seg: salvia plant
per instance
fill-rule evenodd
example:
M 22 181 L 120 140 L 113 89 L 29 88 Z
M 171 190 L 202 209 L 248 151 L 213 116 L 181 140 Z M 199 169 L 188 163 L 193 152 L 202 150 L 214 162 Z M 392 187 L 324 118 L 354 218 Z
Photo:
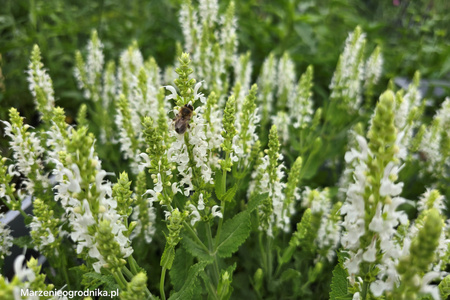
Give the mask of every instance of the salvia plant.
M 0 262 L 10 258 L 12 243 L 35 250 L 46 259 L 42 266 L 35 257 L 26 261 L 24 254 L 14 259 L 14 277 L 0 276 L 0 299 L 21 299 L 20 290 L 119 290 L 121 299 L 378 299 L 446 299 L 450 294 L 450 278 L 447 273 L 450 256 L 450 226 L 446 216 L 450 161 L 450 98 L 444 101 L 428 123 L 424 117 L 427 101 L 420 93 L 420 74 L 416 73 L 407 90 L 396 90 L 392 83 L 379 95 L 383 61 L 382 48 L 369 49 L 366 35 L 360 26 L 349 34 L 329 85 L 330 91 L 322 107 L 317 106 L 314 93 L 314 68 L 311 64 L 298 75 L 290 53 L 268 55 L 255 77 L 250 52 L 238 53 L 237 26 L 233 1 L 219 13 L 218 1 L 200 0 L 198 5 L 184 0 L 178 14 L 185 42 L 178 46 L 178 56 L 173 65 L 162 69 L 154 57 L 144 58 L 135 40 L 117 59 L 106 61 L 102 41 L 94 30 L 86 48 L 75 53 L 74 77 L 86 101 L 79 109 L 75 124 L 69 124 L 63 109 L 56 104 L 51 78 L 42 61 L 39 47 L 34 45 L 26 74 L 41 124 L 33 129 L 14 107 L 9 110 L 9 119 L 1 121 L 10 146 L 10 156 L 0 158 L 0 196 L 7 209 L 21 213 L 30 234 L 15 241 L 8 226 L 0 222 Z M 407 199 L 408 186 L 422 181 L 420 192 Z M 28 214 L 21 206 L 25 199 L 32 199 L 32 213 Z

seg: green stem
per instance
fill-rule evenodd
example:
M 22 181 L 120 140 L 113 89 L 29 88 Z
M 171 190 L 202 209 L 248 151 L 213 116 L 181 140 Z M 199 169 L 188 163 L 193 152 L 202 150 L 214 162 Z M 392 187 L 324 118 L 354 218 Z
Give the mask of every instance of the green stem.
M 161 273 L 160 285 L 160 289 L 161 299 L 164 300 L 166 299 L 164 289 L 165 275 L 166 271 L 166 267 L 164 265 Z
M 192 238 L 194 238 L 198 245 L 202 247 L 207 253 L 210 253 L 210 250 L 205 245 L 198 237 L 197 235 L 189 224 L 185 221 L 183 223 L 186 229 L 187 227 L 188 231 L 188 232 Z
M 362 291 L 362 300 L 366 300 L 368 289 L 368 285 L 367 281 L 365 281 L 363 282 Z
M 211 229 L 208 223 L 205 223 L 206 230 L 207 234 L 209 248 L 209 252 L 212 253 L 214 253 L 214 264 L 213 262 L 214 278 L 215 284 L 218 285 L 220 278 L 220 273 L 217 258 L 213 244 L 212 237 Z
M 267 264 L 266 254 L 264 250 L 262 239 L 262 232 L 260 232 L 259 235 L 258 239 L 259 241 L 259 245 L 261 253 L 261 257 L 263 264 L 263 269 L 267 272 L 268 269 Z
M 272 276 L 272 259 L 271 242 L 271 238 L 268 236 L 266 236 L 266 243 L 267 261 L 267 266 L 268 282 L 271 282 Z
M 125 290 L 126 288 L 126 281 L 123 277 L 122 273 L 120 272 L 111 272 L 117 283 L 122 290 Z M 120 274 L 121 276 L 118 275 Z
M 130 255 L 128 258 L 128 262 L 129 262 L 132 273 L 135 275 L 138 273 L 137 267 L 137 263 L 133 256 L 134 255 Z
M 123 266 L 122 269 L 123 272 L 128 279 L 131 280 L 134 276 L 130 270 L 125 266 Z
M 218 228 L 216 233 L 216 237 L 220 237 L 222 227 L 223 223 L 223 219 L 225 218 L 225 202 L 223 201 L 221 201 L 222 213 L 223 217 L 219 219 L 219 221 Z M 222 181 L 221 183 L 222 185 L 223 192 L 225 195 L 226 191 L 226 180 L 227 172 L 225 168 L 223 170 Z M 227 151 L 225 154 L 225 159 L 228 160 L 229 154 Z M 217 247 L 218 239 L 216 239 L 215 247 Z

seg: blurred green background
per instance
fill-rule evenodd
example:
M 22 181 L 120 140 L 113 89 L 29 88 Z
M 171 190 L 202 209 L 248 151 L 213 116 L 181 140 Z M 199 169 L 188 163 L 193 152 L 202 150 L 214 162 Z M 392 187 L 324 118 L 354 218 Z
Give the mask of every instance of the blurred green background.
M 369 43 L 366 51 L 372 51 L 376 45 L 381 45 L 385 61 L 382 88 L 390 78 L 398 76 L 412 78 L 414 71 L 420 70 L 423 78 L 450 81 L 450 0 L 318 0 L 314 1 L 284 0 L 273 1 L 249 0 L 236 2 L 238 22 L 239 52 L 251 51 L 254 64 L 253 78 L 255 79 L 265 57 L 271 52 L 279 55 L 288 50 L 296 63 L 298 74 L 302 73 L 310 63 L 315 67 L 314 87 L 316 106 L 321 105 L 328 96 L 328 87 L 346 36 L 359 24 L 367 34 Z M 144 57 L 154 56 L 161 68 L 170 64 L 174 61 L 177 41 L 183 41 L 177 13 L 182 0 L 161 1 L 130 1 L 108 0 L 91 1 L 83 0 L 74 1 L 54 0 L 1 0 L 0 8 L 0 119 L 6 120 L 8 107 L 15 106 L 30 124 L 36 124 L 37 117 L 25 75 L 32 46 L 35 42 L 40 46 L 43 56 L 43 61 L 53 81 L 58 106 L 65 107 L 69 123 L 76 114 L 78 106 L 84 101 L 73 77 L 74 54 L 77 49 L 84 49 L 92 29 L 96 29 L 105 47 L 105 60 L 113 59 L 117 60 L 120 52 L 135 39 L 139 45 Z M 6 142 L 0 125 L 2 153 L 6 150 Z M 226 7 L 230 0 L 220 1 L 221 8 Z M 437 99 L 436 106 L 444 99 Z

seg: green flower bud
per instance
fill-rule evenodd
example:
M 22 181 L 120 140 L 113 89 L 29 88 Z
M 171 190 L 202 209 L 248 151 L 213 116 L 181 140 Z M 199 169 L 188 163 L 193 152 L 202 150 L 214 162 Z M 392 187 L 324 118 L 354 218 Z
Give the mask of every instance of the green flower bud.
M 145 273 L 141 272 L 140 272 L 132 278 L 131 282 L 127 283 L 127 287 L 126 290 L 122 291 L 120 294 L 120 299 L 125 300 L 146 299 L 147 297 L 146 293 L 147 281 L 147 277 Z

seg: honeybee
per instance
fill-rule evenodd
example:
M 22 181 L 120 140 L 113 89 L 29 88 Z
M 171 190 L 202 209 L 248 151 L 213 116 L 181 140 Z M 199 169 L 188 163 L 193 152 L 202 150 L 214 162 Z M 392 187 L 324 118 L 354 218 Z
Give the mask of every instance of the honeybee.
M 194 109 L 192 105 L 191 104 L 187 104 L 180 108 L 180 109 L 174 120 L 175 126 L 175 131 L 180 135 L 185 133 L 188 127 L 190 129 L 189 122 L 193 114 Z

